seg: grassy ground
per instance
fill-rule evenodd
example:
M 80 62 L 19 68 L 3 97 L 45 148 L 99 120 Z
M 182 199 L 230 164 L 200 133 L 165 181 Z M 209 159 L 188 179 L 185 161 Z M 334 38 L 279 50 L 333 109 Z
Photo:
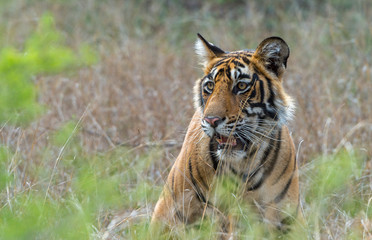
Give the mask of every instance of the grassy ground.
M 202 4 L 197 1 L 65 1 L 34 1 L 0 1 L 0 45 L 2 49 L 13 47 L 26 56 L 28 39 L 33 36 L 45 12 L 54 17 L 56 27 L 65 41 L 65 46 L 78 54 L 83 46 L 88 45 L 95 50 L 98 59 L 95 64 L 83 64 L 57 72 L 34 71 L 28 80 L 37 87 L 36 102 L 41 106 L 37 117 L 21 123 L 1 117 L 0 136 L 0 239 L 92 239 L 105 237 L 129 239 L 142 239 L 149 236 L 147 230 L 150 216 L 170 167 L 178 153 L 188 123 L 193 113 L 192 94 L 193 82 L 202 74 L 194 53 L 193 46 L 198 32 L 225 50 L 253 48 L 266 37 L 276 35 L 285 39 L 292 49 L 284 84 L 297 103 L 296 119 L 289 125 L 297 148 L 300 168 L 302 207 L 306 222 L 284 237 L 296 239 L 368 239 L 372 238 L 372 97 L 372 4 L 368 0 L 348 1 L 339 0 L 319 1 L 282 1 L 270 4 L 264 1 L 207 0 Z M 234 232 L 238 238 L 247 239 L 273 238 L 234 192 L 236 188 L 232 180 L 226 180 L 215 193 L 215 200 L 229 206 L 224 211 L 235 219 Z M 219 237 L 214 219 L 209 218 L 195 226 L 185 229 L 176 229 L 166 238 L 211 239 Z

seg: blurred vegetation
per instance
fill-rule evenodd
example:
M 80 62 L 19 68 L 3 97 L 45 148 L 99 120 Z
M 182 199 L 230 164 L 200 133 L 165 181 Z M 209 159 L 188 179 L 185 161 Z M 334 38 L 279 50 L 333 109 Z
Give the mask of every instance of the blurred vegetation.
M 107 238 L 137 239 L 154 238 L 148 231 L 151 213 L 164 183 L 164 179 L 177 154 L 189 120 L 193 113 L 191 88 L 201 73 L 194 56 L 193 47 L 197 32 L 226 50 L 254 48 L 263 38 L 274 35 L 282 36 L 292 48 L 284 85 L 297 101 L 296 119 L 290 127 L 299 152 L 302 208 L 306 223 L 298 223 L 286 236 L 271 236 L 266 226 L 240 196 L 238 178 L 221 178 L 212 197 L 219 210 L 232 220 L 234 232 L 239 239 L 267 239 L 280 237 L 286 239 L 368 239 L 372 233 L 371 150 L 370 146 L 372 114 L 370 93 L 372 89 L 372 2 L 367 0 L 288 1 L 194 0 L 87 1 L 15 0 L 0 2 L 0 204 L 0 239 L 96 239 Z M 193 226 L 181 227 L 159 237 L 165 239 L 216 239 L 219 235 L 218 216 L 207 216 Z
M 82 47 L 78 50 L 79 54 L 75 54 L 74 50 L 64 45 L 64 40 L 61 34 L 56 30 L 53 18 L 50 14 L 44 14 L 40 19 L 36 31 L 28 38 L 22 51 L 10 46 L 6 47 L 0 49 L 0 77 L 1 81 L 0 96 L 0 123 L 10 122 L 11 123 L 26 123 L 34 120 L 36 116 L 40 114 L 42 110 L 42 106 L 37 101 L 37 87 L 35 84 L 35 76 L 42 74 L 55 74 L 83 66 L 93 64 L 97 59 L 93 51 L 86 45 Z
M 75 139 L 68 142 L 67 139 L 77 134 L 76 123 L 68 121 L 59 131 L 55 132 L 53 142 L 58 146 L 65 144 L 63 148 L 63 160 L 58 167 L 64 172 L 62 176 L 51 174 L 49 169 L 41 167 L 32 171 L 29 177 L 37 179 L 48 178 L 46 182 L 32 185 L 28 181 L 28 188 L 20 192 L 17 192 L 16 182 L 11 178 L 17 175 L 12 168 L 14 159 L 22 156 L 12 153 L 3 146 L 0 150 L 0 185 L 3 198 L 5 193 L 9 199 L 2 198 L 2 211 L 0 211 L 0 239 L 34 239 L 42 238 L 65 239 L 88 239 L 98 233 L 96 228 L 100 226 L 100 214 L 117 209 L 138 208 L 149 202 L 155 202 L 160 193 L 160 188 L 154 189 L 151 181 L 143 173 L 147 171 L 158 154 L 155 150 L 139 158 L 126 149 L 122 148 L 106 153 L 91 155 L 83 151 Z M 51 148 L 44 151 L 44 161 L 54 156 Z M 69 181 L 68 185 L 60 188 L 58 182 Z

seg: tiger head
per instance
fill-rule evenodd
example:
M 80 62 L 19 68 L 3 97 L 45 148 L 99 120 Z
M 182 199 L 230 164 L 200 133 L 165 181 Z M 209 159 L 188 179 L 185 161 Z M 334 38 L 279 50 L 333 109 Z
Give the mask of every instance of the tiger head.
M 198 33 L 199 38 L 195 46 L 197 53 L 201 58 L 204 69 L 204 76 L 196 82 L 194 89 L 196 110 L 201 112 L 201 125 L 204 132 L 215 141 L 217 148 L 217 155 L 221 158 L 243 156 L 254 146 L 258 146 L 269 139 L 276 130 L 287 123 L 291 118 L 294 107 L 292 99 L 284 92 L 282 85 L 283 77 L 290 51 L 288 46 L 284 40 L 278 37 L 270 37 L 261 42 L 256 50 L 244 50 L 227 52 L 207 41 Z

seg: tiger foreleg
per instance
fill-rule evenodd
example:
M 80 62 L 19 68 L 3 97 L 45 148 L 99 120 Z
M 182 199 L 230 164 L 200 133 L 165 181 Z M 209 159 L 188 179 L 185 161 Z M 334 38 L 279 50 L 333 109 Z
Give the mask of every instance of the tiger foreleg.
M 204 180 L 200 178 L 201 170 L 196 170 L 200 166 L 196 163 L 190 162 L 184 163 L 180 161 L 175 163 L 168 177 L 161 196 L 156 205 L 153 213 L 152 222 L 160 221 L 170 225 L 174 225 L 180 223 L 185 223 L 189 224 L 194 222 L 205 214 L 207 209 L 208 203 L 209 179 L 213 178 L 214 172 L 210 171 L 209 172 L 203 171 Z

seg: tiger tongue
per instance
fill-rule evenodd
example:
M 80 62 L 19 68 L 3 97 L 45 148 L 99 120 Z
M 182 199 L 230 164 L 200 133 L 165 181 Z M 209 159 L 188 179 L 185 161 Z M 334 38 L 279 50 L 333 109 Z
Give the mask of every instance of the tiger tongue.
M 236 139 L 231 137 L 229 140 L 229 137 L 227 137 L 220 135 L 222 136 L 218 136 L 220 137 L 216 139 L 219 144 L 230 144 L 234 146 L 237 144 L 236 141 Z
M 222 136 L 220 136 L 220 143 L 227 143 L 228 139 L 228 137 Z

